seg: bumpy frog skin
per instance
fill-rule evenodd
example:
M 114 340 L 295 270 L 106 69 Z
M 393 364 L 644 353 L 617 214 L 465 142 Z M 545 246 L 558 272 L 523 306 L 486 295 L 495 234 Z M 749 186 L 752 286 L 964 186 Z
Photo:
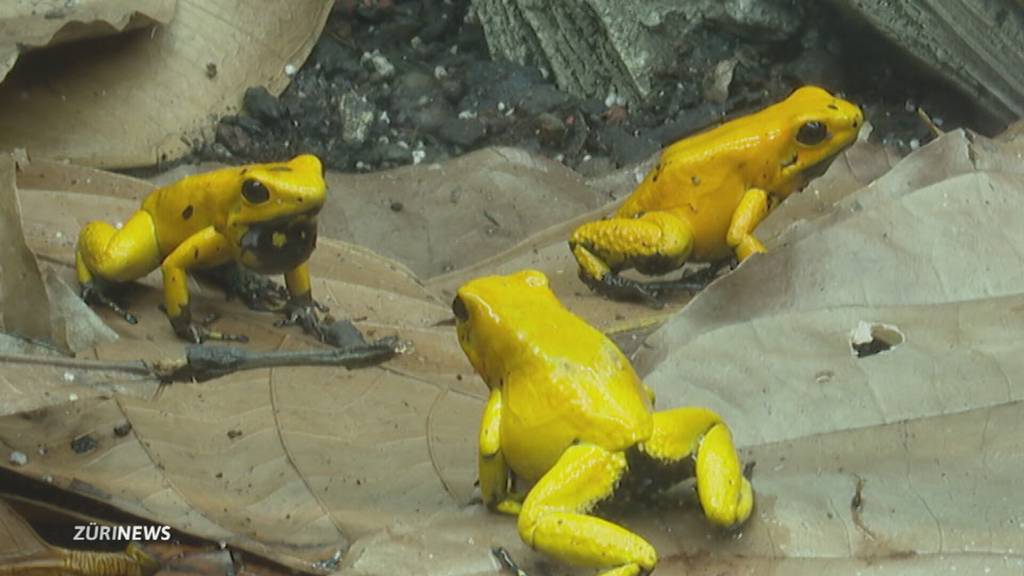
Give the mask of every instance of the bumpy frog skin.
M 695 475 L 698 498 L 708 521 L 723 527 L 739 526 L 750 516 L 754 493 L 745 477 L 728 428 L 715 413 L 703 408 L 689 407 L 653 412 L 653 395 L 637 376 L 628 360 L 607 337 L 564 308 L 549 288 L 547 278 L 540 272 L 529 270 L 510 275 L 478 278 L 462 286 L 453 304 L 459 342 L 470 362 L 490 389 L 480 429 L 478 462 L 481 495 L 485 504 L 493 510 L 518 516 L 518 531 L 526 543 L 567 563 L 602 568 L 604 576 L 634 575 L 654 569 L 658 554 L 645 539 L 618 525 L 591 514 L 595 505 L 614 496 L 640 497 Z M 512 476 L 534 485 L 524 497 L 510 492 Z
M 665 149 L 656 165 L 611 219 L 583 224 L 571 236 L 570 247 L 580 267 L 580 277 L 590 287 L 613 298 L 650 300 L 654 295 L 643 284 L 618 276 L 619 271 L 634 268 L 644 274 L 664 274 L 680 268 L 688 261 L 717 262 L 734 255 L 741 261 L 765 249 L 752 233 L 768 212 L 793 192 L 802 189 L 810 179 L 824 172 L 833 158 L 855 141 L 864 118 L 860 108 L 817 87 L 807 86 L 797 90 L 785 100 L 760 111 L 680 141 Z
M 188 177 L 152 192 L 144 200 L 141 207 L 119 230 L 104 221 L 89 222 L 81 231 L 76 251 L 76 272 L 85 297 L 94 297 L 116 308 L 105 297 L 99 296 L 98 283 L 118 283 L 136 280 L 160 266 L 163 274 L 166 311 L 176 334 L 190 340 L 216 339 L 224 336 L 192 322 L 187 281 L 188 271 L 215 267 L 233 261 L 262 274 L 284 273 L 292 310 L 301 310 L 301 315 L 314 315 L 309 272 L 306 262 L 315 247 L 317 227 L 316 217 L 325 202 L 326 190 L 321 163 L 314 155 L 301 155 L 288 162 L 233 167 Z

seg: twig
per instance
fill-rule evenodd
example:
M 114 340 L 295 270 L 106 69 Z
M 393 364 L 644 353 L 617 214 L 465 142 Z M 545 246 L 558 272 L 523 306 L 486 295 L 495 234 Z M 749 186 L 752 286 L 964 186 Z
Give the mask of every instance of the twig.
M 505 549 L 501 547 L 492 548 L 492 553 L 502 566 L 502 567 L 516 576 L 528 576 L 528 574 L 520 568 Z
M 408 345 L 393 337 L 387 337 L 371 343 L 335 349 L 317 350 L 255 352 L 232 346 L 191 345 L 187 347 L 185 359 L 153 364 L 153 374 L 163 381 L 203 381 L 244 370 L 291 366 L 343 366 L 350 369 L 378 364 L 408 350 Z
M 350 369 L 375 365 L 388 360 L 398 354 L 406 353 L 412 348 L 409 344 L 394 337 L 387 337 L 371 343 L 350 346 L 343 348 L 289 351 L 255 352 L 236 347 L 226 346 L 192 345 L 188 346 L 184 357 L 149 363 L 143 361 L 121 362 L 109 362 L 85 359 L 0 353 L 0 362 L 19 364 L 40 365 L 80 370 L 121 372 L 155 378 L 165 383 L 195 381 L 203 381 L 244 370 L 291 366 L 343 366 Z

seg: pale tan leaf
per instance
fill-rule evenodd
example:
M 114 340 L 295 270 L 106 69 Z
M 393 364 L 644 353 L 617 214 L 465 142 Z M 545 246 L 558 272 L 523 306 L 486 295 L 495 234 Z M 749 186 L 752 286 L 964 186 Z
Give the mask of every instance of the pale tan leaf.
M 190 140 L 211 133 L 214 119 L 239 107 L 244 89 L 254 85 L 264 85 L 273 93 L 280 93 L 288 83 L 285 67 L 302 65 L 325 22 L 333 2 L 320 0 L 278 2 L 271 0 L 178 0 L 171 22 L 144 32 L 37 52 L 25 56 L 0 87 L 0 148 L 24 147 L 37 157 L 69 159 L 82 164 L 109 167 L 147 166 L 179 157 L 191 148 Z
M 111 35 L 158 24 L 166 24 L 174 14 L 175 0 L 82 0 L 75 2 L 66 2 L 62 0 L 11 0 L 0 5 L 0 80 L 1 82 L 16 62 L 20 52 L 84 39 Z
M 48 300 L 43 279 L 34 255 L 26 245 L 21 222 L 21 208 L 16 188 L 15 161 L 11 154 L 0 154 L 0 330 L 26 338 L 48 340 L 51 336 Z

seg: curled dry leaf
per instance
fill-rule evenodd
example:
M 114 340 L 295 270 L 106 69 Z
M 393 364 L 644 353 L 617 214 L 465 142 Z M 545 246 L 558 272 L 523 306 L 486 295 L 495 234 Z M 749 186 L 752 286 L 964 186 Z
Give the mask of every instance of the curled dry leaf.
M 85 39 L 111 35 L 143 27 L 169 22 L 174 14 L 175 0 L 81 0 L 73 3 L 60 0 L 45 0 L 29 2 L 18 1 L 6 2 L 0 5 L 0 82 L 4 79 L 23 51 Z
M 239 106 L 245 88 L 264 84 L 273 94 L 287 86 L 286 65 L 299 66 L 305 60 L 325 22 L 333 2 L 318 0 L 278 2 L 271 0 L 178 0 L 172 21 L 147 33 L 137 33 L 27 54 L 0 87 L 0 148 L 24 147 L 37 157 L 68 159 L 93 166 L 118 167 L 147 166 L 179 157 L 191 148 L 190 140 L 210 131 L 215 118 Z M 214 68 L 217 72 L 212 79 L 207 73 Z
M 26 338 L 45 340 L 50 338 L 49 304 L 43 280 L 34 255 L 25 243 L 21 220 L 21 209 L 16 187 L 16 168 L 15 161 L 11 154 L 0 154 L 0 331 L 6 332 Z

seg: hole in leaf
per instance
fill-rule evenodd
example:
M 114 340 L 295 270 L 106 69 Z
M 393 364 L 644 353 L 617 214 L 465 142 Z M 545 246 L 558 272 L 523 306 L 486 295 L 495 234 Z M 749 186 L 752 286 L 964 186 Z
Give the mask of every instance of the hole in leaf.
M 872 323 L 861 321 L 855 329 L 850 333 L 850 341 L 851 349 L 856 357 L 863 358 L 893 349 L 903 343 L 905 339 L 899 328 L 893 325 L 880 323 Z

